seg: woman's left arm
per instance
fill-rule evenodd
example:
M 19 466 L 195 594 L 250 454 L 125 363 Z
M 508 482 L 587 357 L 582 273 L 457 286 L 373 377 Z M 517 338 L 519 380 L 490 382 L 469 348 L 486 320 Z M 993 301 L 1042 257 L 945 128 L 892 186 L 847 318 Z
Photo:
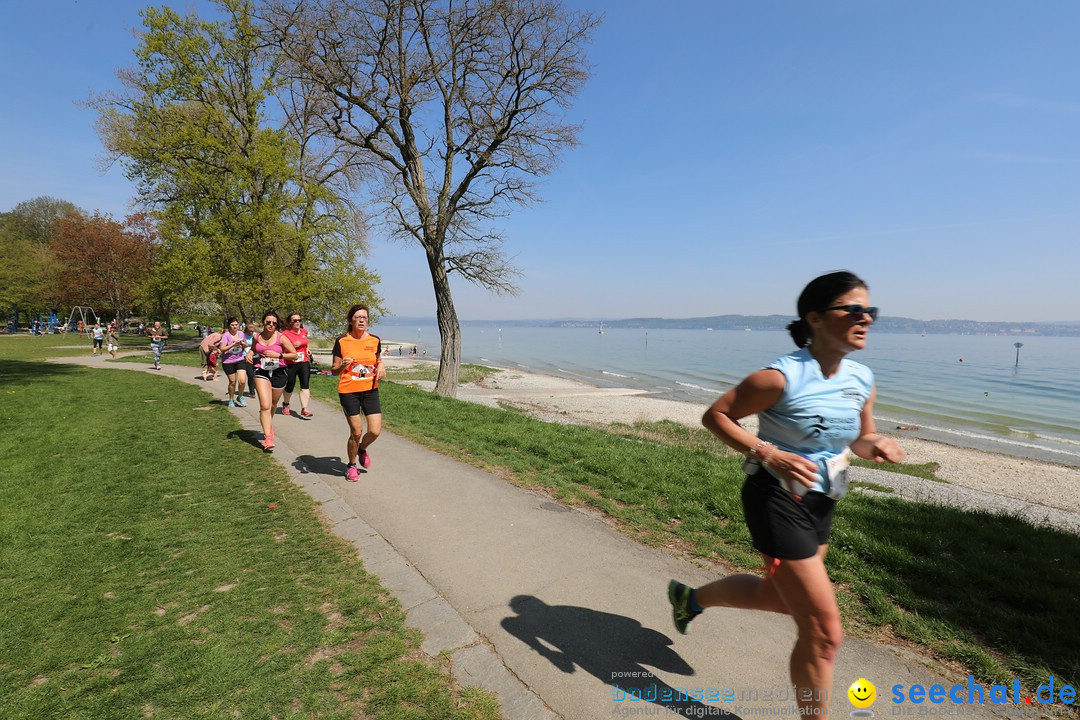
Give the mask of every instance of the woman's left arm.
M 862 409 L 860 417 L 861 428 L 859 437 L 850 446 L 853 453 L 860 457 L 877 462 L 890 462 L 897 463 L 903 461 L 905 454 L 903 450 L 895 440 L 878 434 L 873 415 L 873 405 L 876 398 L 876 386 L 872 389 L 870 397 Z

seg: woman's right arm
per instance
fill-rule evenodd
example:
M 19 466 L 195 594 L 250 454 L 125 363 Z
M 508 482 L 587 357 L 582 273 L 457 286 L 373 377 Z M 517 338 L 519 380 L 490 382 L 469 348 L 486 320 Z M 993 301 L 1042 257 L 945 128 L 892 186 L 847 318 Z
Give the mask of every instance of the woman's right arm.
M 760 413 L 770 408 L 780 400 L 785 386 L 785 379 L 782 373 L 773 369 L 764 369 L 751 374 L 737 386 L 723 395 L 707 410 L 702 419 L 703 425 L 723 442 L 738 452 L 755 457 L 783 479 L 797 481 L 809 487 L 817 481 L 817 464 L 799 455 L 785 451 L 767 443 L 743 428 L 737 421 L 747 416 Z

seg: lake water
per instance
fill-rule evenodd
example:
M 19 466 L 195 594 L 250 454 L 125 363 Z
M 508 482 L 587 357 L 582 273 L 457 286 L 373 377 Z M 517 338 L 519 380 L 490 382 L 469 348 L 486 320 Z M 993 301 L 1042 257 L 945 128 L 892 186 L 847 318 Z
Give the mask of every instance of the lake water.
M 906 424 L 920 427 L 909 434 L 946 442 L 1080 466 L 1080 338 L 897 334 L 871 333 L 867 349 L 850 356 L 874 370 L 878 391 L 876 415 L 883 430 Z M 753 331 L 651 330 L 608 328 L 600 335 L 596 328 L 498 327 L 467 326 L 463 328 L 462 353 L 464 361 L 526 370 L 581 380 L 594 385 L 640 388 L 660 396 L 706 405 L 746 375 L 795 348 L 786 332 Z M 439 341 L 435 326 L 406 327 L 387 324 L 372 329 L 385 340 L 417 343 L 433 358 L 438 358 Z M 1014 343 L 1023 341 L 1017 366 Z

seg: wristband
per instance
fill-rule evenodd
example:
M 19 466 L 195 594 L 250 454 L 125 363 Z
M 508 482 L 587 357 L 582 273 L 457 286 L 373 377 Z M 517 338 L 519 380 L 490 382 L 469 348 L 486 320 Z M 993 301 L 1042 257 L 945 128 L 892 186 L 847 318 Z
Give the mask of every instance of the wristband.
M 775 447 L 771 442 L 762 440 L 756 445 L 750 449 L 749 453 L 749 457 L 753 458 L 757 458 L 758 460 L 762 460 L 760 452 L 763 448 L 767 446 L 771 446 Z

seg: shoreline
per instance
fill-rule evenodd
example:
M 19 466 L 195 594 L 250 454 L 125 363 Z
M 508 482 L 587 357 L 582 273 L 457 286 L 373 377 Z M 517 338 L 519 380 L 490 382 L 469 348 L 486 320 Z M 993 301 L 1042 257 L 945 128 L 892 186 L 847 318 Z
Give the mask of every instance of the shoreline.
M 598 387 L 574 380 L 522 370 L 491 366 L 500 371 L 481 385 L 461 384 L 457 398 L 494 407 L 510 405 L 538 419 L 557 423 L 603 426 L 618 422 L 669 420 L 698 429 L 706 405 L 654 397 L 647 391 L 630 388 Z M 1020 513 L 1024 506 L 1032 505 L 1030 515 L 1039 516 L 1039 508 L 1047 508 L 1073 515 L 1080 506 L 1080 468 L 1043 460 L 1016 456 L 985 449 L 974 449 L 910 435 L 887 426 L 878 428 L 880 432 L 899 441 L 907 454 L 906 463 L 937 463 L 939 467 L 935 474 L 951 485 L 977 493 L 1017 501 L 1001 509 Z M 436 364 L 438 360 L 384 355 L 390 380 L 395 366 L 406 367 L 419 363 Z M 430 390 L 435 383 L 429 381 L 410 381 L 418 386 Z M 747 418 L 742 423 L 752 431 L 756 428 L 756 418 Z M 895 474 L 872 470 L 876 478 Z

